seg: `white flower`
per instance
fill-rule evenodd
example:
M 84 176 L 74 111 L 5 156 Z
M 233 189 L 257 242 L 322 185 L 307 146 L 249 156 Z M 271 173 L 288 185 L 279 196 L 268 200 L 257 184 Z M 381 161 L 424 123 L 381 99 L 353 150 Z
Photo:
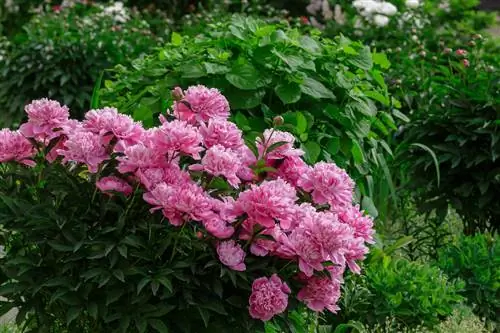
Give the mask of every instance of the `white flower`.
M 378 7 L 377 11 L 379 14 L 383 14 L 389 16 L 391 16 L 397 13 L 398 11 L 396 6 L 391 3 L 387 2 L 381 2 Z
M 420 4 L 419 0 L 406 0 L 406 3 L 405 3 L 408 8 L 418 8 Z
M 389 23 L 389 19 L 388 17 L 384 15 L 377 14 L 373 16 L 373 20 L 374 24 L 380 27 L 384 27 L 385 26 Z

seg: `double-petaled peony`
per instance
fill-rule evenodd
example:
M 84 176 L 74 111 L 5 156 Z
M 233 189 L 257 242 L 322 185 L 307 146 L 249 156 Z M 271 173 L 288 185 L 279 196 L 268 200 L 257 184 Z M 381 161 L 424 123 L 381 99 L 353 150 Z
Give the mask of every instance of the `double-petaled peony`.
M 354 182 L 345 171 L 337 166 L 333 163 L 319 162 L 307 171 L 298 181 L 298 185 L 306 191 L 311 192 L 313 201 L 318 204 L 329 204 L 334 209 L 339 209 L 347 205 L 351 205 L 353 196 Z
M 361 237 L 367 243 L 372 244 L 374 243 L 373 234 L 374 236 L 373 222 L 372 218 L 361 211 L 359 205 L 350 205 L 338 213 L 339 221 L 340 221 L 349 225 L 354 231 L 354 237 Z
M 0 162 L 6 162 L 15 161 L 25 165 L 32 166 L 37 165 L 32 159 L 34 155 L 35 151 L 32 145 L 29 140 L 24 137 L 19 131 L 12 131 L 8 129 L 2 129 L 0 132 Z
M 203 171 L 214 176 L 221 176 L 225 177 L 230 185 L 237 188 L 241 181 L 238 177 L 237 174 L 241 167 L 241 163 L 237 154 L 230 149 L 227 149 L 220 145 L 215 145 L 208 149 L 201 161 L 201 164 L 194 164 L 189 167 L 190 170 L 197 171 Z
M 209 148 L 216 145 L 221 145 L 227 148 L 236 149 L 241 148 L 244 144 L 242 136 L 242 132 L 235 124 L 224 119 L 210 119 L 207 124 L 203 123 L 200 124 L 199 131 L 203 138 L 203 143 L 206 148 Z
M 30 104 L 25 107 L 25 111 L 28 117 L 28 121 L 20 126 L 20 131 L 25 137 L 34 139 L 48 144 L 50 140 L 60 135 L 61 133 L 61 129 L 68 120 L 69 116 L 69 109 L 65 106 L 61 106 L 59 102 L 43 98 L 45 99 L 35 100 Z
M 229 240 L 227 241 L 223 241 L 218 243 L 216 248 L 219 259 L 224 265 L 236 271 L 244 271 L 246 268 L 244 261 L 246 254 L 244 250 L 242 249 L 240 245 L 233 240 Z
M 162 167 L 140 169 L 140 168 L 136 170 L 136 175 L 147 190 L 151 190 L 157 185 L 161 183 L 165 183 L 171 185 L 180 185 L 191 182 L 190 174 L 180 169 L 178 165 L 174 163 L 169 163 Z
M 300 178 L 308 171 L 310 167 L 305 163 L 301 157 L 297 156 L 292 156 L 286 158 L 281 162 L 277 168 L 276 176 L 281 178 L 285 180 L 292 185 L 296 187 Z
M 124 155 L 117 158 L 119 162 L 118 168 L 117 168 L 120 173 L 124 173 L 135 172 L 138 170 L 143 170 L 151 168 L 160 168 L 164 166 L 169 164 L 167 161 L 165 156 L 161 156 L 158 152 L 142 143 L 138 143 L 138 144 L 128 147 L 124 150 Z
M 106 149 L 101 143 L 100 136 L 97 134 L 85 131 L 77 131 L 70 135 L 64 143 L 64 148 L 57 151 L 63 158 L 63 162 L 72 162 L 83 163 L 87 165 L 90 172 L 92 173 L 96 173 L 101 163 L 110 158 L 110 156 L 106 153 Z
M 297 297 L 300 301 L 304 302 L 311 310 L 321 312 L 326 309 L 334 313 L 335 313 L 340 309 L 336 304 L 340 296 L 340 283 L 337 282 L 328 277 L 313 276 L 307 280 L 307 284 L 298 292 Z
M 174 120 L 174 121 L 163 123 L 161 127 L 150 130 L 147 136 L 149 146 L 154 148 L 163 155 L 167 154 L 171 157 L 176 156 L 180 153 L 186 154 L 196 159 L 200 159 L 199 153 L 204 149 L 201 145 L 202 141 L 202 137 L 197 128 L 184 121 Z
M 201 85 L 189 87 L 184 93 L 183 99 L 179 101 L 175 101 L 173 108 L 174 114 L 178 119 L 187 121 L 191 124 L 195 124 L 200 121 L 208 121 L 211 119 L 227 119 L 229 116 L 229 104 L 226 98 L 216 88 L 208 88 Z
M 291 291 L 287 285 L 274 273 L 270 278 L 262 277 L 255 280 L 252 285 L 252 292 L 249 301 L 249 312 L 252 318 L 258 319 L 266 321 L 272 318 L 273 316 L 284 312 L 288 304 L 288 295 Z
M 122 193 L 126 196 L 132 194 L 133 190 L 132 186 L 124 180 L 115 176 L 107 176 L 109 177 L 104 177 L 100 179 L 96 182 L 96 186 L 100 191 L 105 192 L 117 192 Z
M 365 259 L 365 255 L 368 253 L 368 249 L 365 244 L 363 238 L 359 237 L 345 242 L 345 246 L 343 250 L 345 261 L 350 270 L 354 273 L 359 274 L 361 271 L 361 269 L 357 262 L 357 261 L 361 261 Z
M 295 141 L 295 137 L 292 134 L 272 129 L 266 129 L 263 134 L 263 138 L 257 138 L 257 146 L 260 157 L 269 160 L 283 159 L 283 158 L 295 156 L 300 156 L 305 153 L 301 150 L 293 147 Z

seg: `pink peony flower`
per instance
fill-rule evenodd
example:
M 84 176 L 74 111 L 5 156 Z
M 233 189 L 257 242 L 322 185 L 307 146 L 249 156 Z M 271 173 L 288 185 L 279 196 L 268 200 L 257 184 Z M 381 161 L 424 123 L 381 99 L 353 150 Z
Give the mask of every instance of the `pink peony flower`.
M 161 156 L 158 152 L 147 146 L 141 143 L 125 148 L 124 155 L 117 158 L 119 162 L 118 168 L 117 168 L 120 173 L 136 172 L 138 169 L 159 168 L 168 165 L 166 158 Z
M 255 176 L 254 171 L 249 167 L 254 165 L 257 161 L 256 157 L 252 151 L 244 144 L 243 146 L 237 149 L 238 156 L 241 162 L 241 166 L 236 175 L 242 180 L 246 181 L 250 181 L 254 180 Z
M 240 245 L 233 240 L 229 240 L 227 241 L 219 242 L 217 245 L 217 253 L 221 262 L 226 266 L 227 266 L 233 270 L 242 271 L 246 270 L 246 267 L 244 261 L 246 254 L 244 250 L 242 249 Z
M 266 181 L 259 185 L 252 184 L 250 189 L 240 193 L 235 205 L 235 209 L 238 214 L 246 213 L 251 221 L 267 228 L 273 228 L 275 225 L 275 220 L 279 221 L 283 228 L 288 229 L 295 212 L 295 202 L 297 198 L 295 189 L 290 185 L 280 178 L 276 180 Z
M 235 231 L 234 227 L 227 223 L 225 219 L 219 215 L 214 213 L 215 214 L 209 214 L 208 217 L 204 217 L 202 221 L 203 225 L 208 232 L 215 237 L 221 239 L 226 239 L 232 236 Z
M 334 313 L 341 309 L 336 304 L 340 297 L 340 284 L 327 277 L 320 277 L 314 276 L 307 281 L 307 285 L 302 288 L 297 295 L 297 298 L 305 303 L 311 310 L 319 312 L 324 311 L 325 308 Z
M 173 163 L 170 163 L 161 168 L 154 168 L 138 169 L 136 173 L 140 181 L 145 187 L 148 190 L 152 190 L 157 184 L 161 183 L 165 183 L 171 185 L 180 185 L 190 183 L 191 179 L 188 173 L 184 171 L 182 171 L 178 165 Z
M 353 239 L 345 244 L 345 248 L 343 249 L 345 261 L 350 270 L 355 274 L 359 274 L 361 270 L 360 266 L 356 262 L 356 260 L 364 260 L 365 256 L 368 252 L 368 248 L 364 245 L 364 239 L 360 237 Z
M 339 212 L 338 216 L 340 221 L 350 226 L 354 231 L 354 237 L 359 237 L 363 238 L 366 243 L 372 244 L 375 242 L 373 238 L 374 232 L 373 225 L 373 221 L 371 217 L 363 214 L 360 210 L 359 205 L 354 206 L 346 206 L 346 208 Z
M 26 138 L 33 138 L 39 141 L 49 141 L 61 134 L 60 130 L 64 124 L 68 121 L 69 115 L 69 109 L 65 106 L 61 106 L 59 102 L 43 98 L 45 99 L 35 100 L 24 108 L 28 116 L 28 121 L 20 126 L 20 131 Z
M 309 171 L 310 167 L 303 161 L 301 157 L 296 156 L 292 156 L 284 159 L 277 169 L 276 176 L 282 178 L 295 187 L 297 187 L 298 181 L 302 176 L 304 174 Z
M 324 204 L 328 203 L 331 207 L 336 209 L 351 204 L 353 195 L 354 182 L 344 170 L 338 167 L 333 163 L 319 162 L 312 168 L 307 171 L 298 181 L 298 185 L 306 191 L 311 192 L 312 190 L 312 197 L 315 203 L 320 204 Z
M 293 148 L 295 138 L 292 134 L 272 129 L 266 129 L 263 134 L 263 141 L 261 138 L 257 138 L 256 142 L 260 158 L 264 157 L 268 160 L 282 159 L 288 157 L 296 156 L 300 156 L 304 154 L 302 150 Z M 284 144 L 275 148 L 271 147 L 274 144 L 280 143 L 281 142 L 287 142 Z
M 153 148 L 163 155 L 168 154 L 173 157 L 175 153 L 181 152 L 191 156 L 195 159 L 200 159 L 199 153 L 204 150 L 201 146 L 202 138 L 197 129 L 184 121 L 175 120 L 173 121 L 164 123 L 160 128 L 156 128 L 150 131 L 147 145 Z
M 462 59 L 462 61 L 461 61 L 464 67 L 468 68 L 470 65 L 470 63 L 468 59 Z
M 288 295 L 291 291 L 287 285 L 274 273 L 270 278 L 262 277 L 255 280 L 252 285 L 252 292 L 249 301 L 249 311 L 251 318 L 258 319 L 265 321 L 270 320 L 275 315 L 282 313 L 286 310 L 288 303 Z
M 169 185 L 165 183 L 160 183 L 152 190 L 143 195 L 144 200 L 154 206 L 151 211 L 161 209 L 164 215 L 172 225 L 179 226 L 188 220 L 202 221 L 212 215 L 211 202 L 202 188 L 195 184 L 186 184 L 182 186 L 178 185 Z
M 113 191 L 122 193 L 126 196 L 128 196 L 134 191 L 131 185 L 122 179 L 115 176 L 107 176 L 109 177 L 104 177 L 98 180 L 96 184 L 97 187 L 100 191 L 105 192 Z
M 238 129 L 236 125 L 233 123 L 223 119 L 210 119 L 207 124 L 201 122 L 199 129 L 200 133 L 202 136 L 205 147 L 209 148 L 216 145 L 221 145 L 226 148 L 237 149 L 243 146 L 244 142 L 242 138 L 242 131 Z
M 229 149 L 227 149 L 220 145 L 215 145 L 207 150 L 200 164 L 194 164 L 189 167 L 190 170 L 197 171 L 204 171 L 215 176 L 222 176 L 226 178 L 230 185 L 236 188 L 241 182 L 237 175 L 237 173 L 241 167 L 240 161 L 237 154 Z
M 302 272 L 308 277 L 312 276 L 315 270 L 322 271 L 324 267 L 322 263 L 327 259 L 324 253 L 324 250 L 321 244 L 311 233 L 307 228 L 297 228 L 289 235 L 289 244 L 283 244 L 287 247 L 290 247 L 298 257 L 299 267 L 300 271 Z
M 467 56 L 467 51 L 463 49 L 457 49 L 455 52 L 456 55 L 459 56 L 463 56 L 463 57 Z
M 77 131 L 68 137 L 68 140 L 64 142 L 64 149 L 59 149 L 58 152 L 63 157 L 63 162 L 73 161 L 71 162 L 83 163 L 87 165 L 91 173 L 96 173 L 100 164 L 109 158 L 109 156 L 106 152 L 105 148 L 102 146 L 99 135 L 90 132 L 82 131 Z
M 180 101 L 175 101 L 173 107 L 174 115 L 179 119 L 194 124 L 200 121 L 207 121 L 210 119 L 227 119 L 229 116 L 229 104 L 225 97 L 215 88 L 210 89 L 201 85 L 189 87 L 184 93 L 184 99 Z
M 12 161 L 15 161 L 28 166 L 35 166 L 36 164 L 32 159 L 35 153 L 34 147 L 32 145 L 29 140 L 24 137 L 19 131 L 12 131 L 8 129 L 0 129 L 0 163 Z

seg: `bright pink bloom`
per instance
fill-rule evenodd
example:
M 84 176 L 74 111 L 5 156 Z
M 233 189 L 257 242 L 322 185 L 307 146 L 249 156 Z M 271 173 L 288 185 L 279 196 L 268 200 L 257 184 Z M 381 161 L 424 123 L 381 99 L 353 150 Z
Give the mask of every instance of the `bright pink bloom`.
M 60 131 L 64 124 L 68 121 L 69 115 L 69 109 L 65 106 L 61 106 L 59 102 L 43 98 L 45 99 L 35 100 L 24 108 L 28 116 L 28 122 L 21 125 L 20 127 L 20 131 L 26 138 L 33 138 L 39 141 L 48 141 L 60 135 Z
M 24 137 L 19 131 L 12 131 L 8 129 L 2 129 L 0 132 L 0 163 L 12 161 L 15 161 L 25 165 L 32 166 L 37 165 L 32 159 L 35 153 L 34 147 L 32 145 L 29 140 Z
M 246 213 L 251 221 L 258 224 L 266 228 L 273 228 L 275 225 L 275 220 L 279 221 L 283 228 L 288 229 L 295 212 L 295 202 L 297 199 L 296 190 L 282 179 L 276 179 L 278 180 L 266 181 L 259 185 L 252 184 L 251 188 L 241 193 L 236 201 L 235 210 L 240 214 Z
M 295 156 L 291 156 L 293 157 L 288 157 L 284 159 L 277 169 L 276 176 L 277 176 L 285 180 L 293 186 L 297 187 L 298 181 L 302 175 L 309 171 L 310 167 L 303 161 L 301 157 Z
M 463 49 L 457 49 L 455 52 L 456 55 L 459 56 L 465 56 L 463 57 L 467 56 L 467 51 Z
M 126 148 L 124 152 L 124 156 L 117 157 L 119 164 L 117 169 L 121 173 L 135 172 L 139 169 L 144 169 L 161 167 L 168 164 L 166 158 L 158 154 L 158 152 L 147 146 L 142 143 L 140 143 Z
M 364 243 L 364 239 L 360 237 L 352 239 L 351 241 L 345 243 L 345 248 L 343 249 L 345 260 L 349 268 L 353 273 L 358 274 L 360 273 L 361 269 L 355 260 L 359 260 L 361 261 L 365 259 L 365 255 L 368 253 L 368 249 Z
M 199 129 L 200 133 L 203 137 L 203 141 L 206 148 L 209 148 L 215 145 L 221 145 L 227 148 L 237 149 L 243 146 L 244 142 L 242 138 L 242 132 L 235 124 L 224 119 L 210 119 L 207 124 L 201 122 Z
M 354 206 L 346 206 L 343 210 L 339 212 L 338 216 L 340 221 L 349 225 L 354 231 L 354 236 L 363 238 L 366 243 L 372 244 L 374 243 L 373 234 L 374 236 L 373 222 L 372 218 L 361 211 L 359 205 Z
M 222 241 L 217 244 L 217 253 L 221 262 L 226 266 L 227 266 L 233 270 L 238 271 L 242 271 L 246 270 L 246 266 L 244 262 L 246 255 L 245 251 L 241 247 L 240 245 L 233 240 L 226 241 Z
M 353 195 L 354 183 L 345 170 L 338 167 L 333 163 L 319 162 L 299 179 L 298 185 L 308 192 L 312 192 L 312 197 L 315 203 L 320 204 L 324 204 L 328 203 L 332 208 L 336 208 L 351 204 Z
M 462 59 L 462 61 L 461 61 L 464 67 L 468 68 L 470 65 L 470 63 L 468 59 Z
M 237 151 L 241 164 L 241 166 L 237 174 L 240 179 L 246 181 L 250 181 L 254 180 L 255 176 L 254 171 L 249 167 L 254 165 L 257 161 L 256 157 L 252 151 L 245 145 L 237 149 Z
M 184 100 L 174 102 L 173 110 L 175 115 L 178 119 L 187 121 L 191 124 L 194 124 L 200 121 L 207 121 L 214 118 L 221 119 L 227 119 L 229 116 L 229 104 L 226 98 L 221 94 L 219 90 L 213 88 L 211 89 L 201 85 L 189 87 L 184 93 Z
M 240 161 L 237 154 L 229 149 L 227 149 L 220 145 L 215 145 L 208 149 L 202 159 L 201 164 L 194 164 L 189 167 L 190 170 L 197 171 L 204 171 L 214 176 L 222 176 L 226 178 L 230 185 L 236 188 L 241 182 L 237 175 L 237 173 L 241 167 Z
M 107 107 L 102 109 L 92 110 L 86 113 L 83 123 L 83 127 L 87 130 L 94 133 L 99 134 L 104 138 L 104 142 L 107 143 L 111 140 L 113 136 L 122 141 L 122 144 L 118 146 L 124 149 L 119 149 L 122 153 L 126 146 L 130 146 L 139 142 L 144 131 L 141 124 L 135 122 L 130 116 L 118 113 L 118 111 L 114 108 Z
M 173 163 L 170 163 L 161 168 L 154 168 L 138 169 L 136 173 L 140 181 L 145 187 L 148 190 L 152 190 L 157 184 L 164 183 L 171 185 L 180 185 L 190 183 L 191 179 L 188 173 L 184 171 L 182 171 L 178 165 Z
M 297 295 L 297 298 L 302 301 L 313 311 L 322 312 L 325 308 L 334 313 L 335 313 L 340 309 L 336 304 L 340 297 L 340 284 L 327 277 L 323 277 L 313 276 L 307 281 L 307 285 L 302 288 Z
M 263 134 L 264 141 L 262 138 L 257 138 L 256 142 L 258 151 L 261 158 L 265 154 L 266 159 L 271 160 L 278 159 L 282 159 L 288 157 L 296 156 L 300 156 L 304 154 L 302 150 L 293 148 L 295 138 L 292 134 L 272 129 L 266 129 Z M 283 142 L 287 142 L 280 146 L 274 147 L 270 147 L 274 144 L 277 144 Z
M 313 275 L 314 271 L 323 271 L 323 263 L 326 259 L 322 245 L 307 228 L 298 228 L 293 231 L 289 237 L 289 244 L 288 246 L 292 248 L 294 252 L 298 257 L 299 264 L 299 268 L 305 275 L 309 277 Z
M 189 220 L 201 221 L 213 215 L 211 202 L 204 191 L 197 184 L 186 184 L 182 186 L 176 185 L 169 185 L 165 183 L 160 183 L 152 191 L 148 192 L 143 195 L 144 200 L 154 206 L 151 211 L 161 209 L 164 215 L 172 225 L 179 226 Z
M 215 214 L 209 214 L 208 217 L 204 217 L 202 221 L 203 225 L 208 232 L 215 237 L 221 239 L 226 239 L 232 236 L 235 232 L 234 227 L 227 223 L 225 219 L 219 215 L 214 213 Z
M 201 146 L 202 141 L 202 137 L 199 133 L 196 127 L 189 125 L 186 121 L 175 120 L 174 121 L 163 123 L 160 128 L 156 128 L 150 131 L 149 138 L 147 145 L 153 148 L 162 154 L 169 154 L 169 156 L 174 156 L 175 154 L 180 152 L 191 156 L 195 159 L 200 159 L 199 153 L 204 150 Z
M 286 310 L 288 303 L 288 294 L 291 292 L 288 286 L 274 273 L 270 278 L 262 277 L 255 280 L 252 285 L 252 293 L 249 299 L 249 311 L 251 318 L 258 319 L 265 321 L 270 320 L 275 315 L 282 313 Z
M 115 176 L 107 176 L 109 177 L 104 177 L 100 179 L 96 182 L 96 185 L 99 190 L 103 192 L 108 192 L 113 191 L 122 193 L 126 196 L 130 195 L 133 191 L 132 187 L 129 183 L 122 179 Z
M 64 142 L 64 149 L 57 150 L 59 154 L 64 157 L 63 162 L 73 161 L 74 162 L 83 163 L 87 165 L 91 173 L 96 173 L 100 164 L 109 158 L 109 156 L 106 152 L 105 148 L 102 146 L 99 135 L 90 132 L 78 131 L 68 137 L 68 140 Z

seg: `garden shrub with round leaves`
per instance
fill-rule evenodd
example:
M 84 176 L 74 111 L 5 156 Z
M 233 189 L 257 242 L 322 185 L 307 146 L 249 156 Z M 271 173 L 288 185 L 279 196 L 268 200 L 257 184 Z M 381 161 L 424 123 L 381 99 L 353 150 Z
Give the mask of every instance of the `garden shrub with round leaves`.
M 114 105 L 121 111 L 149 124 L 153 123 L 154 115 L 164 111 L 172 102 L 167 91 L 177 86 L 200 83 L 219 88 L 226 95 L 235 111 L 233 119 L 249 138 L 255 137 L 277 115 L 283 116 L 286 123 L 281 129 L 289 130 L 297 137 L 309 163 L 313 163 L 319 160 L 333 160 L 340 166 L 347 169 L 356 181 L 364 198 L 365 208 L 373 208 L 370 197 L 372 186 L 369 175 L 372 168 L 386 167 L 384 153 L 391 150 L 384 139 L 395 127 L 392 111 L 393 101 L 388 94 L 382 73 L 390 65 L 382 55 L 371 53 L 368 47 L 342 37 L 332 40 L 313 35 L 305 35 L 281 25 L 267 24 L 261 21 L 241 16 L 233 16 L 232 22 L 210 25 L 202 35 L 192 37 L 173 34 L 171 42 L 155 54 L 135 61 L 129 69 L 119 65 L 109 80 L 105 78 L 101 96 L 101 105 Z
M 489 235 L 478 234 L 474 236 L 461 236 L 456 243 L 447 246 L 439 251 L 438 266 L 451 278 L 458 278 L 465 281 L 465 288 L 462 293 L 477 315 L 490 321 L 496 322 L 498 327 L 498 314 L 500 310 L 500 248 L 498 245 L 498 237 Z
M 107 6 L 77 4 L 72 7 L 64 8 L 59 11 L 43 13 L 36 16 L 24 26 L 24 31 L 16 35 L 11 41 L 6 51 L 6 55 L 0 61 L 0 101 L 4 107 L 1 113 L 0 125 L 9 126 L 19 122 L 23 116 L 20 110 L 32 100 L 46 96 L 60 100 L 71 107 L 75 116 L 81 117 L 85 108 L 89 107 L 94 84 L 103 70 L 119 63 L 128 63 L 130 59 L 137 57 L 153 48 L 159 40 L 150 33 L 148 24 L 139 17 L 123 7 L 123 15 L 105 11 Z

